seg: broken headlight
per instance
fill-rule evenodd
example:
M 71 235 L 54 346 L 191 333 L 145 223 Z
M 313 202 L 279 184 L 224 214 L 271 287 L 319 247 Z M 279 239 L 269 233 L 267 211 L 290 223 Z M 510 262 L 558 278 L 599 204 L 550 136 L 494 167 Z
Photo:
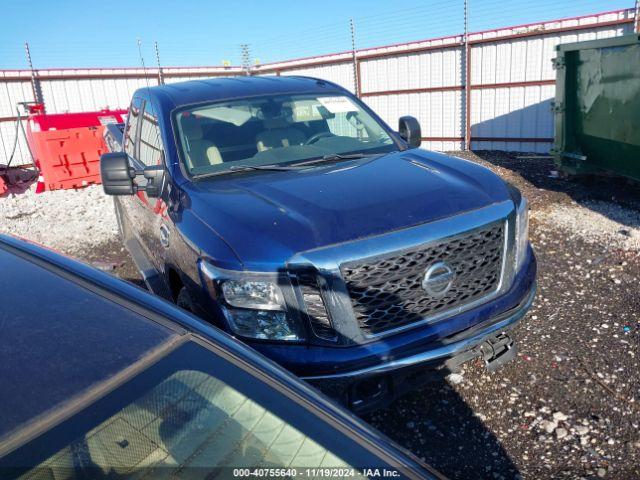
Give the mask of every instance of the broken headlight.
M 234 307 L 261 310 L 284 310 L 285 304 L 281 289 L 278 285 L 272 282 L 264 281 L 240 280 L 226 280 L 221 283 L 222 293 L 225 301 L 230 305 Z
M 303 339 L 299 323 L 287 311 L 287 304 L 284 291 L 291 291 L 291 286 L 286 277 L 276 274 L 251 273 L 247 272 L 235 272 L 217 269 L 205 262 L 201 262 L 201 270 L 203 278 L 213 299 L 218 301 L 229 326 L 232 332 L 242 337 L 265 340 L 288 341 L 299 341 Z

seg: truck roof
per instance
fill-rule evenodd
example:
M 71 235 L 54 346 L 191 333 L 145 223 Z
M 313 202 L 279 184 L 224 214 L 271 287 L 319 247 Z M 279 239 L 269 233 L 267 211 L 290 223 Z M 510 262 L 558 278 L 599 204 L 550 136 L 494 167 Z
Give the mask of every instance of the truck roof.
M 343 88 L 328 81 L 315 78 L 299 76 L 242 76 L 240 77 L 232 77 L 201 79 L 150 87 L 145 87 L 138 90 L 135 95 L 155 98 L 157 102 L 168 108 L 210 101 L 218 101 L 226 99 L 279 94 L 345 92 Z

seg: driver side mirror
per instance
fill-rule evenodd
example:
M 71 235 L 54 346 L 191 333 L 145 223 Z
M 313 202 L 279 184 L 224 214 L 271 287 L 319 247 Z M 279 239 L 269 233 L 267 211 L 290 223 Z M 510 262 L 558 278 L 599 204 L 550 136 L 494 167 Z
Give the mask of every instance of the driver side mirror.
M 421 128 L 419 123 L 415 117 L 409 116 L 404 116 L 399 118 L 399 133 L 400 137 L 404 139 L 411 147 L 419 147 L 421 144 Z
M 133 195 L 136 191 L 133 181 L 135 177 L 135 173 L 134 169 L 130 167 L 127 155 L 123 152 L 104 153 L 100 158 L 100 168 L 102 184 L 105 194 L 110 195 Z
M 114 152 L 103 154 L 100 158 L 100 167 L 102 183 L 105 194 L 110 195 L 133 195 L 139 191 L 145 191 L 148 197 L 160 197 L 162 186 L 164 182 L 164 167 L 161 165 L 147 167 L 140 171 L 135 170 L 130 164 L 126 153 L 122 152 Z M 143 185 L 135 184 L 134 179 L 139 176 L 146 180 Z

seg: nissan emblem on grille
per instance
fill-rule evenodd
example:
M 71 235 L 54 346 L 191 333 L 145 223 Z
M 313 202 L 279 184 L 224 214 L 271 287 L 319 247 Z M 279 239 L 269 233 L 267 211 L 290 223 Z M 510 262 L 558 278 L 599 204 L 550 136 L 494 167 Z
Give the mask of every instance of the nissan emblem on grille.
M 341 272 L 347 287 L 358 326 L 365 335 L 376 335 L 435 318 L 443 318 L 448 312 L 487 299 L 499 290 L 502 272 L 505 238 L 505 223 L 501 220 L 466 232 L 403 250 L 391 252 L 387 255 L 345 263 L 341 267 Z
M 431 296 L 435 298 L 440 298 L 448 292 L 452 286 L 455 278 L 455 273 L 449 265 L 445 262 L 437 262 L 429 267 L 426 271 L 422 283 L 422 288 Z

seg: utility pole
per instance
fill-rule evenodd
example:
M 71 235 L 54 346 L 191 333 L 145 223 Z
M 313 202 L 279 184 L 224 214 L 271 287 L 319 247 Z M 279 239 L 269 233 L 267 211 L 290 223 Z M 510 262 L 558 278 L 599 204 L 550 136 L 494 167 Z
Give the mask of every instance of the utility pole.
M 635 16 L 634 29 L 635 33 L 640 33 L 640 0 L 636 0 L 635 3 Z
M 159 50 L 158 43 L 159 42 L 155 41 L 155 50 L 157 63 L 158 71 L 158 79 L 159 85 L 164 85 L 164 79 L 160 61 Z
M 245 75 L 249 76 L 250 74 L 250 49 L 248 44 L 242 44 L 240 45 L 241 49 L 241 60 L 243 69 L 245 73 Z
M 35 70 L 33 66 L 32 59 L 28 42 L 25 42 L 25 50 L 27 62 L 31 75 L 31 82 L 33 94 L 35 102 L 44 106 L 44 102 L 41 88 L 40 83 Z
M 355 26 L 354 21 L 351 17 L 350 22 L 350 26 L 352 53 L 353 73 L 354 89 L 356 97 L 360 97 L 359 76 L 359 66 L 357 58 L 356 49 L 355 30 Z
M 470 112 L 471 104 L 471 90 L 470 85 L 471 81 L 470 68 L 470 56 L 471 52 L 468 39 L 468 0 L 464 0 L 464 29 L 463 40 L 464 74 L 465 107 L 464 124 L 464 150 L 471 150 L 471 116 Z

